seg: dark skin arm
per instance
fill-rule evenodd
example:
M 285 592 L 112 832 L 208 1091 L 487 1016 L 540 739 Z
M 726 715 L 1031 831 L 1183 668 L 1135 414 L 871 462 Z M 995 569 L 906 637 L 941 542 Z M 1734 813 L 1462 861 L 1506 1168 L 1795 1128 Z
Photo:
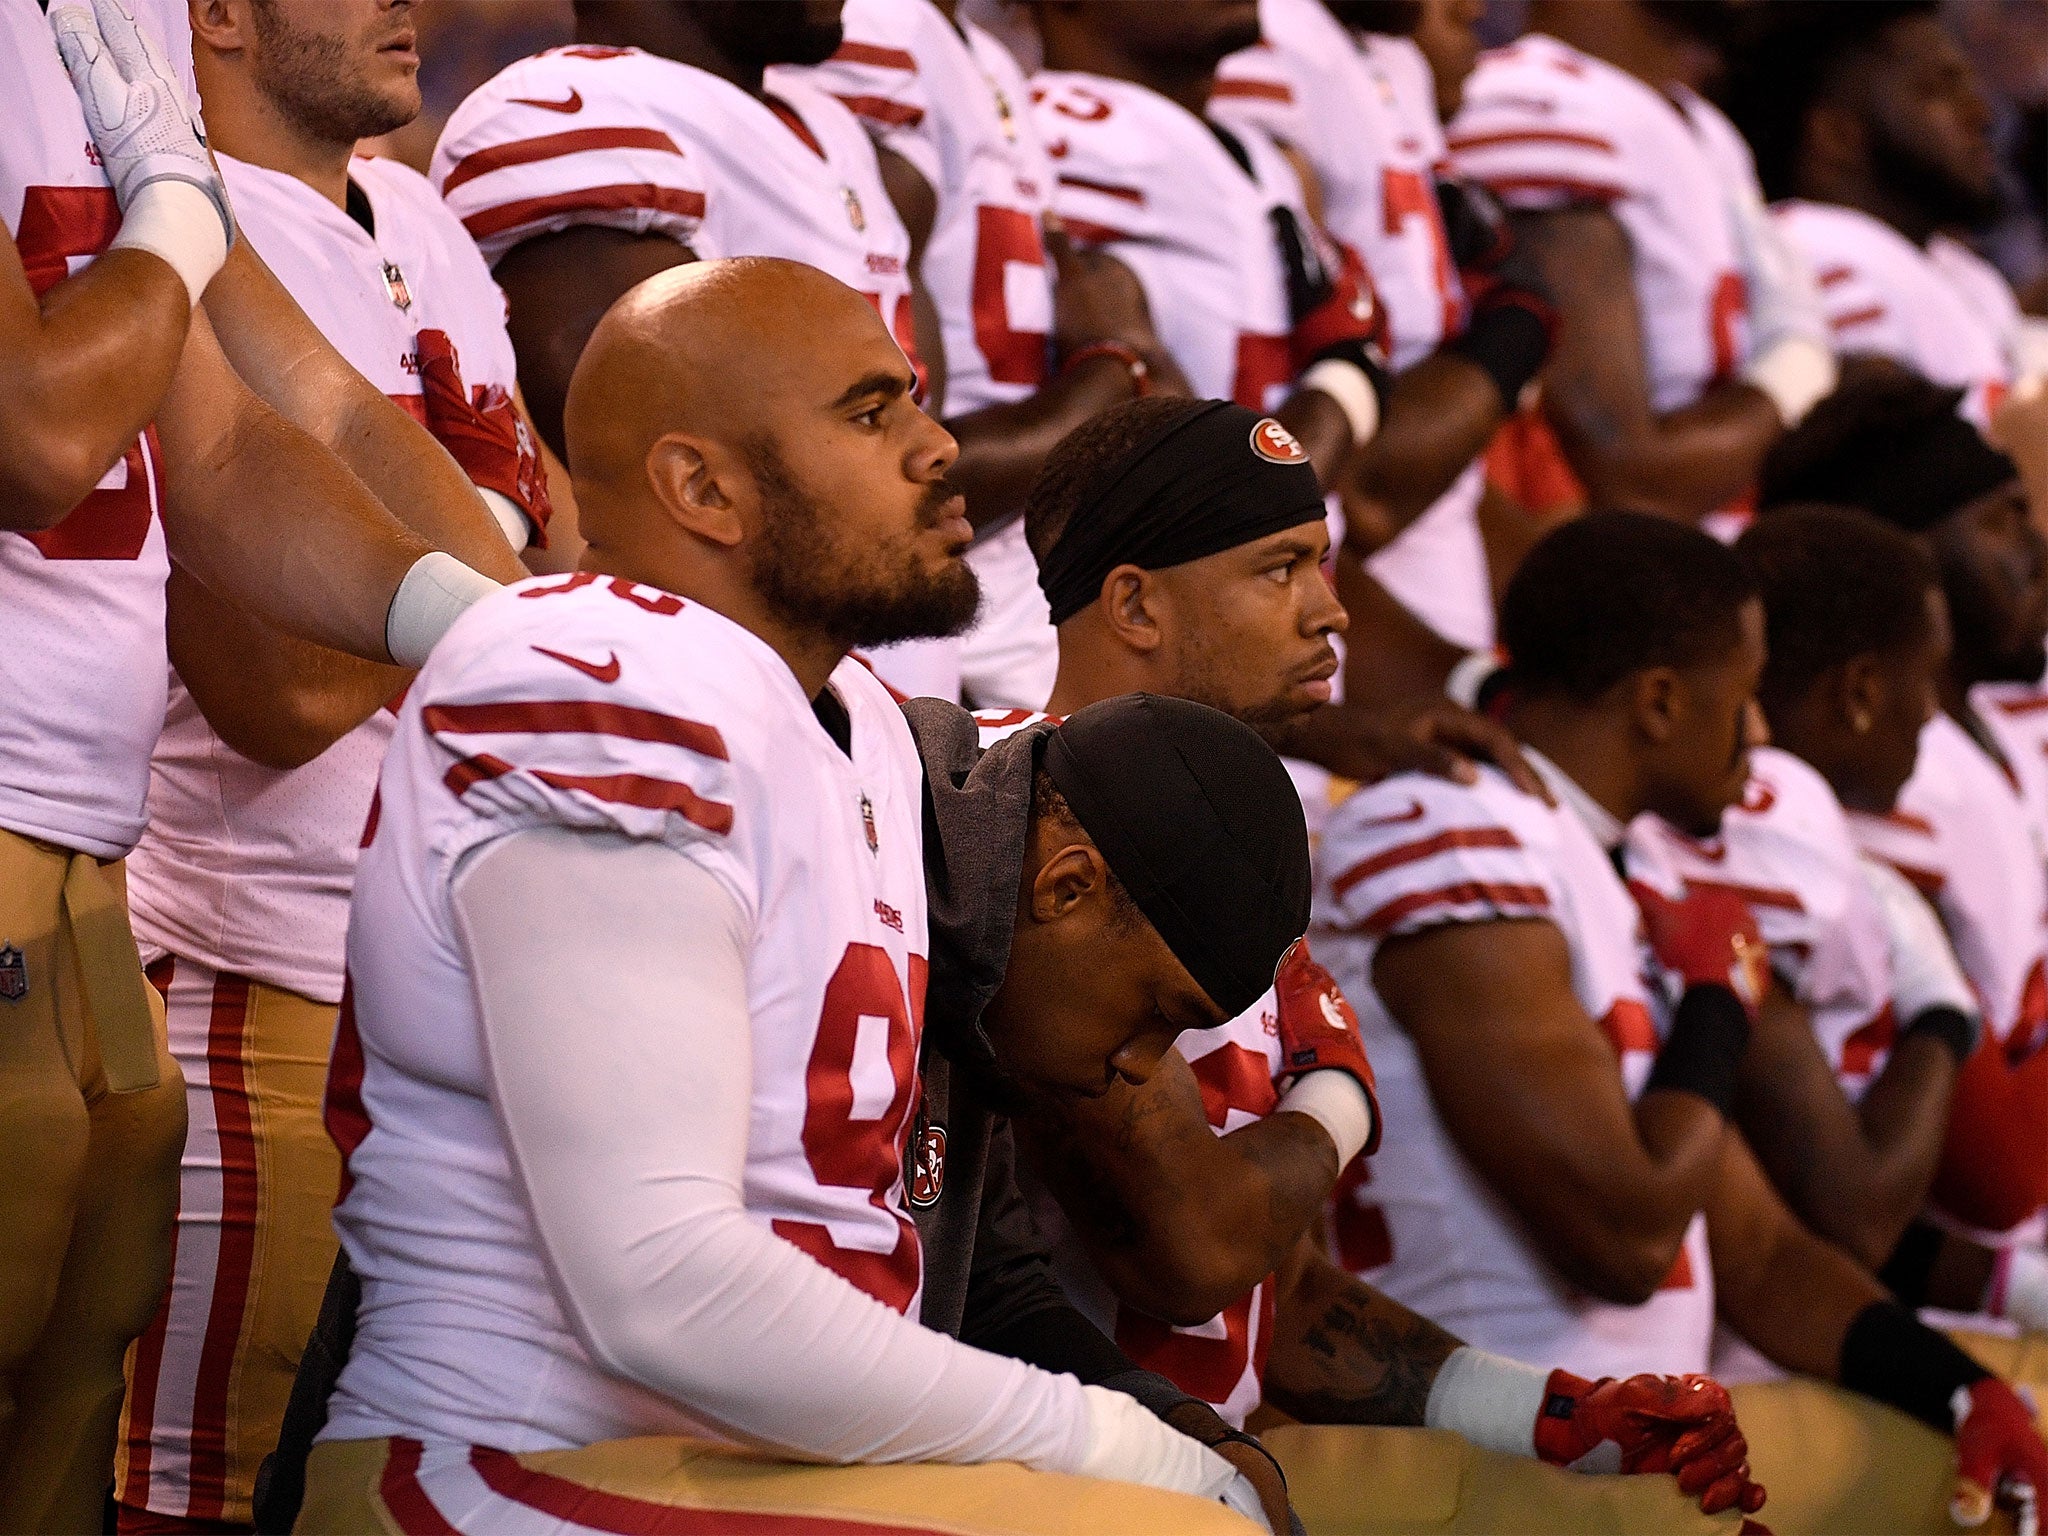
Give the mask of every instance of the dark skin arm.
M 1393 385 L 1378 433 L 1354 457 L 1341 485 L 1349 544 L 1363 555 L 1382 547 L 1439 498 L 1486 446 L 1504 416 L 1499 388 L 1481 368 L 1455 353 L 1437 352 L 1400 374 Z
M 1176 1051 L 1167 1053 L 1147 1084 L 1118 1083 L 1100 1099 L 1044 1106 L 1016 1124 L 1027 1156 L 1054 1193 L 1098 1268 L 1123 1302 L 1180 1327 L 1203 1323 L 1237 1300 L 1284 1261 L 1319 1218 L 1337 1177 L 1336 1149 L 1322 1127 L 1304 1114 L 1276 1113 L 1219 1138 L 1210 1126 L 1192 1069 Z
M 1605 209 L 1584 206 L 1515 217 L 1516 234 L 1535 256 L 1552 292 L 1560 320 L 1556 347 L 1541 378 L 1544 407 L 1569 462 L 1597 506 L 1637 510 L 1693 521 L 1727 505 L 1754 483 L 1764 455 L 1783 431 L 1776 409 L 1760 391 L 1733 379 L 1712 385 L 1690 406 L 1658 416 L 1651 408 L 1642 326 L 1634 295 L 1631 245 L 1620 223 Z
M 1740 1066 L 1736 1120 L 1759 1161 L 1792 1210 L 1818 1235 L 1837 1244 L 1868 1269 L 1881 1266 L 1926 1198 L 1942 1148 L 1955 1072 L 1953 1054 L 1925 1035 L 1903 1038 L 1859 1106 L 1850 1105 L 1814 1038 L 1807 1010 L 1774 981 Z
M 1418 771 L 1461 782 L 1474 781 L 1473 761 L 1485 761 L 1503 769 L 1521 791 L 1549 801 L 1548 790 L 1521 754 L 1520 745 L 1504 726 L 1440 696 L 1410 708 L 1371 710 L 1346 702 L 1329 704 L 1293 719 L 1262 728 L 1261 734 L 1277 752 L 1312 762 L 1341 777 L 1367 783 L 1404 771 Z
M 965 494 L 970 522 L 979 530 L 998 528 L 1018 515 L 1047 454 L 1076 426 L 1134 394 L 1129 370 L 1115 358 L 1101 356 L 1059 372 L 1028 398 L 944 418 L 960 446 L 960 457 L 948 476 Z M 1061 360 L 1093 341 L 1118 341 L 1134 349 L 1153 368 L 1155 391 L 1186 394 L 1186 386 L 1153 331 L 1142 288 L 1128 268 L 1104 252 L 1075 250 L 1062 234 L 1052 230 L 1044 243 L 1056 269 L 1053 347 Z M 918 272 L 938 213 L 938 195 L 923 174 L 900 154 L 878 147 L 878 158 L 891 201 L 911 236 L 913 270 Z M 945 405 L 944 351 L 934 309 L 929 340 L 919 329 L 934 399 Z M 920 280 L 919 300 L 928 310 L 932 303 Z
M 1304 1240 L 1276 1278 L 1277 1303 L 1274 1335 L 1263 1382 L 1266 1402 L 1304 1423 L 1421 1426 L 1430 1390 L 1442 1364 L 1463 1341 L 1340 1269 Z
M 1382 712 L 1408 712 L 1443 697 L 1444 685 L 1464 653 L 1461 648 L 1437 634 L 1407 609 L 1367 570 L 1359 553 L 1348 546 L 1339 548 L 1334 555 L 1335 590 L 1349 617 L 1344 678 L 1344 699 L 1352 706 Z
M 1372 984 L 1395 1020 L 1413 1039 L 1438 1112 L 1453 1140 L 1500 1196 L 1523 1218 L 1538 1249 L 1571 1282 L 1606 1301 L 1634 1305 L 1652 1295 L 1674 1264 L 1687 1227 L 1713 1187 L 1726 1128 L 1716 1110 L 1694 1094 L 1659 1089 L 1628 1103 L 1612 1046 L 1576 999 L 1564 936 L 1548 921 L 1516 920 L 1447 925 L 1388 941 L 1376 951 Z
M 1838 1378 L 1842 1340 L 1857 1313 L 1873 1302 L 1889 1299 L 1881 1284 L 1847 1254 L 1808 1231 L 1778 1197 L 1742 1136 L 1733 1133 L 1723 1138 L 1718 1168 L 1706 1209 L 1719 1315 L 1757 1349 L 1787 1370 L 1831 1381 Z

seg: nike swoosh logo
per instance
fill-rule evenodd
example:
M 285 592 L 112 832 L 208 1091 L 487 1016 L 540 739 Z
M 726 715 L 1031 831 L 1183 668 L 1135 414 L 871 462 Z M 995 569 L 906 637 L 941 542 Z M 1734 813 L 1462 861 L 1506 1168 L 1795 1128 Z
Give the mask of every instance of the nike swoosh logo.
M 511 102 L 531 106 L 545 110 L 567 114 L 579 112 L 583 106 L 583 101 L 578 90 L 573 87 L 567 98 L 561 101 L 527 98 L 510 98 Z
M 606 661 L 600 664 L 535 645 L 531 647 L 534 651 L 564 664 L 603 684 L 614 684 L 621 675 L 621 665 L 615 652 L 610 653 Z
M 1401 812 L 1369 820 L 1359 824 L 1364 828 L 1369 828 L 1396 825 L 1420 820 L 1424 814 L 1424 809 L 1419 800 L 1411 800 L 1407 809 Z

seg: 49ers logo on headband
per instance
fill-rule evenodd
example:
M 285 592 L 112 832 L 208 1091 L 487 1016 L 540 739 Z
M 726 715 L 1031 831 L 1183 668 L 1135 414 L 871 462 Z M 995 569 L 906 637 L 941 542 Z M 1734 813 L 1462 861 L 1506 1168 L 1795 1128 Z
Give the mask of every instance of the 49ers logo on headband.
M 1276 420 L 1267 416 L 1256 423 L 1250 434 L 1250 446 L 1264 460 L 1277 464 L 1288 465 L 1308 462 L 1309 456 L 1296 438 Z

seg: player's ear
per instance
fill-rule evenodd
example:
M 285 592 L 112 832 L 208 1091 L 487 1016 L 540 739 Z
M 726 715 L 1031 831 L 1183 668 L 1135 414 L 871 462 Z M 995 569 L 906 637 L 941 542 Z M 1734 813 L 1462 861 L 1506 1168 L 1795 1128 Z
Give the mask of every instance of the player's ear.
M 673 432 L 657 439 L 648 450 L 645 467 L 648 483 L 658 501 L 678 525 L 695 536 L 725 548 L 737 547 L 746 532 L 736 494 L 738 463 L 710 443 Z
M 1638 732 L 1656 745 L 1668 743 L 1676 732 L 1686 707 L 1684 681 L 1675 669 L 1668 667 L 1650 667 L 1637 672 L 1617 686 L 1627 689 L 1633 723 Z
M 1049 923 L 1078 914 L 1089 902 L 1105 900 L 1110 897 L 1108 868 L 1099 851 L 1088 841 L 1063 842 L 1044 860 L 1032 882 L 1029 897 L 1030 914 L 1037 923 Z
M 1854 735 L 1863 736 L 1885 712 L 1891 688 L 1877 657 L 1865 654 L 1852 657 L 1840 667 L 1833 691 L 1838 721 Z
M 252 36 L 252 24 L 248 8 L 249 0 L 188 0 L 189 20 L 195 43 L 216 52 L 236 52 L 248 45 Z
M 1114 568 L 1104 580 L 1098 607 L 1112 634 L 1130 649 L 1148 653 L 1156 650 L 1164 643 L 1159 611 L 1163 594 L 1155 574 L 1127 563 Z

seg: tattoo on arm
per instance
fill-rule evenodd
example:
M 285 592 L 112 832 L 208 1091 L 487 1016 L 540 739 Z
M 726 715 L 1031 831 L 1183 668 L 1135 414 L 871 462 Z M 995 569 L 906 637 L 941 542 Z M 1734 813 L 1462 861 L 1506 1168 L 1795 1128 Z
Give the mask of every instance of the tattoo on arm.
M 1305 1423 L 1417 1426 L 1422 1424 L 1430 1389 L 1442 1364 L 1461 1343 L 1454 1335 L 1324 1261 L 1315 1260 L 1289 1294 L 1283 1297 L 1265 1384 L 1268 1401 Z

